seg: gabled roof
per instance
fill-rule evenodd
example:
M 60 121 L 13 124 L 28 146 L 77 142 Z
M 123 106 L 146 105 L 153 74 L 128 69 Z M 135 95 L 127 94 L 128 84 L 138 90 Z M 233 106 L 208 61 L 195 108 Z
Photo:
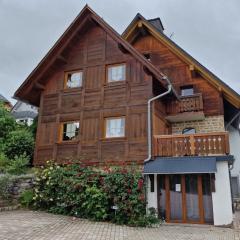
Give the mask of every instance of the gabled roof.
M 124 39 L 131 43 L 134 39 L 139 28 L 143 26 L 150 34 L 160 41 L 166 46 L 181 59 L 192 67 L 196 70 L 207 80 L 220 91 L 222 92 L 226 100 L 228 101 L 237 108 L 240 109 L 240 95 L 225 83 L 209 70 L 201 64 L 189 54 L 169 38 L 161 31 L 148 21 L 142 15 L 138 13 L 123 33 L 122 36 Z
M 124 50 L 129 53 L 145 66 L 143 67 L 164 85 L 167 83 L 163 80 L 166 76 L 161 72 L 153 65 L 140 53 L 130 44 L 126 41 L 111 27 L 99 16 L 87 5 L 86 5 L 80 13 L 71 24 L 42 60 L 18 89 L 14 94 L 14 98 L 19 99 L 23 101 L 28 102 L 34 105 L 38 106 L 39 102 L 39 97 L 35 99 L 34 98 L 36 94 L 40 94 L 40 89 L 45 88 L 38 82 L 41 77 L 53 64 L 58 59 L 62 57 L 61 55 L 63 51 L 70 41 L 81 28 L 89 21 L 93 21 L 103 28 Z M 38 91 L 35 89 L 38 88 Z
M 23 102 L 19 101 L 17 101 L 12 108 L 11 111 L 15 111 L 16 110 L 20 107 Z
M 12 112 L 12 116 L 16 119 L 22 119 L 29 118 L 34 119 L 38 114 L 36 112 L 30 111 L 23 111 L 19 112 Z

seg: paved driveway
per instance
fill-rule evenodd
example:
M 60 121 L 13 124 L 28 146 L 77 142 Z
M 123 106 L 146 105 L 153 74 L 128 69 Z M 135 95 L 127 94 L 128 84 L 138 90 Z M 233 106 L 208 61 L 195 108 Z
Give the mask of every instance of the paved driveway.
M 240 240 L 240 231 L 236 230 L 206 226 L 178 226 L 166 225 L 155 228 L 134 228 L 99 222 L 92 222 L 85 220 L 70 218 L 72 217 L 54 215 L 46 213 L 40 212 L 24 211 L 20 210 L 18 211 L 0 212 L 0 240 L 58 240 L 75 240 L 79 239 L 84 240 L 96 239 L 100 240 L 116 240 L 127 239 L 144 240 L 142 239 L 151 240 L 163 240 L 176 240 L 180 239 L 191 240 L 191 239 L 198 240 L 208 239 L 235 240 Z

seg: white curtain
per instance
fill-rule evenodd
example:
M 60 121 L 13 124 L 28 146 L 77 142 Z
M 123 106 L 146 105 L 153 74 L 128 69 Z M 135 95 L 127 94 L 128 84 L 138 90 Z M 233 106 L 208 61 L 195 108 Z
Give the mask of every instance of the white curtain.
M 107 122 L 106 137 L 122 137 L 124 136 L 125 120 L 124 118 L 118 118 L 114 119 L 108 119 Z
M 125 80 L 125 65 L 118 65 L 120 66 L 109 67 L 108 70 L 108 77 L 109 75 L 108 80 L 111 81 L 118 81 Z

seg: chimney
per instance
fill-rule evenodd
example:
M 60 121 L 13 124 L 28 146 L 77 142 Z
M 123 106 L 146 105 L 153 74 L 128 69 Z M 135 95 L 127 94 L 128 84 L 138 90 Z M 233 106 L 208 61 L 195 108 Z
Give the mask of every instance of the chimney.
M 164 28 L 161 21 L 159 17 L 158 18 L 150 19 L 146 20 L 151 24 L 158 30 L 158 31 L 163 32 Z

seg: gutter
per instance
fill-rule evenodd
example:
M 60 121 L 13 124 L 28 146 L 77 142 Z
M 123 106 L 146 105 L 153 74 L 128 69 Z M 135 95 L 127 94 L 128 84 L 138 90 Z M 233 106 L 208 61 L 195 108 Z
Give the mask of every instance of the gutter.
M 167 77 L 166 76 L 162 78 L 167 81 L 168 85 L 168 89 L 167 91 L 148 100 L 148 119 L 147 117 L 148 125 L 148 158 L 144 160 L 144 164 L 145 163 L 151 160 L 152 156 L 152 137 L 151 120 L 151 103 L 156 100 L 162 98 L 164 96 L 165 96 L 171 92 L 173 88 L 172 89 L 172 85 Z

